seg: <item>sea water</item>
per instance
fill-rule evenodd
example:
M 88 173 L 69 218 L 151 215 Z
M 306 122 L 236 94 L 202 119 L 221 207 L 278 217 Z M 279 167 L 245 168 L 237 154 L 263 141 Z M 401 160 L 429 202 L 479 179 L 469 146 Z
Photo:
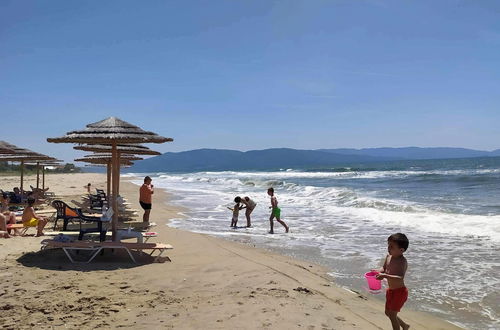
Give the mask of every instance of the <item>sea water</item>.
M 391 233 L 402 232 L 409 237 L 410 245 L 406 255 L 409 265 L 405 281 L 410 291 L 409 308 L 430 312 L 442 318 L 471 329 L 499 329 L 500 323 L 500 158 L 478 158 L 471 159 L 393 162 L 362 164 L 319 170 L 293 170 L 233 172 L 161 173 L 152 174 L 154 186 L 174 193 L 174 202 L 189 209 L 184 217 L 172 221 L 170 226 L 245 242 L 323 265 L 329 269 L 337 284 L 359 292 L 367 289 L 363 274 L 373 268 L 380 267 L 387 252 L 387 238 Z M 226 208 L 234 206 L 234 196 L 249 196 L 258 204 L 252 215 L 252 228 L 230 229 L 232 213 Z M 284 229 L 278 222 L 274 224 L 275 235 L 268 234 L 270 197 L 266 194 L 267 187 L 274 187 L 282 213 L 282 219 L 291 227 L 289 235 L 283 234 Z M 238 225 L 243 227 L 247 224 L 243 209 L 240 213 Z

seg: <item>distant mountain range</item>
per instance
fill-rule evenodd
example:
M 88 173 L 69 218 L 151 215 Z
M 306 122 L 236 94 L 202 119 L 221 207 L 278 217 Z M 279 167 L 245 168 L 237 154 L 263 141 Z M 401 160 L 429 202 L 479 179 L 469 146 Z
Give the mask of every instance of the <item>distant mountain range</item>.
M 173 172 L 243 170 L 268 170 L 284 168 L 322 168 L 344 164 L 402 160 L 443 159 L 457 158 L 490 157 L 500 156 L 500 149 L 491 152 L 460 148 L 429 148 L 407 147 L 403 148 L 330 149 L 304 150 L 281 148 L 248 151 L 244 152 L 232 150 L 210 149 L 202 149 L 180 152 L 168 152 L 161 155 L 137 162 L 132 167 L 127 169 L 128 172 L 152 172 L 169 171 Z

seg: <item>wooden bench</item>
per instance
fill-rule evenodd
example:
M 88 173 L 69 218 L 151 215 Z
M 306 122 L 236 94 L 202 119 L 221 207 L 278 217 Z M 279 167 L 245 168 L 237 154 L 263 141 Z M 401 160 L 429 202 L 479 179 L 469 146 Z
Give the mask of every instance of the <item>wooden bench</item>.
M 72 251 L 87 250 L 92 251 L 89 259 L 84 263 L 89 263 L 104 249 L 124 249 L 128 254 L 134 263 L 137 263 L 131 252 L 131 251 L 136 250 L 136 251 L 151 250 L 150 257 L 156 250 L 160 253 L 154 258 L 153 262 L 158 261 L 164 251 L 168 249 L 173 249 L 172 245 L 159 243 L 135 243 L 113 242 L 109 241 L 103 242 L 79 241 L 69 242 L 62 242 L 46 239 L 41 242 L 42 246 L 41 250 L 55 248 L 62 248 L 65 253 L 72 263 L 76 262 L 72 257 L 70 253 Z M 166 257 L 169 262 L 171 258 Z

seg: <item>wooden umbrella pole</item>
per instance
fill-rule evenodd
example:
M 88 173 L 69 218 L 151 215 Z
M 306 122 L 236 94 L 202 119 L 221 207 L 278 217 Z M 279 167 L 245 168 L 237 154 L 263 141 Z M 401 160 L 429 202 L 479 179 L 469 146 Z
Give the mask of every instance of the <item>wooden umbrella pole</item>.
M 118 160 L 119 158 L 117 169 L 118 177 L 117 188 L 118 196 L 119 194 L 120 189 L 120 185 L 121 165 L 121 154 L 118 150 Z
M 115 241 L 116 239 L 116 230 L 118 219 L 118 205 L 117 201 L 118 187 L 118 181 L 119 179 L 117 169 L 118 171 L 119 159 L 117 149 L 117 143 L 113 141 L 112 148 L 112 206 L 113 210 L 112 225 L 112 240 Z
M 23 188 L 24 172 L 24 161 L 21 161 L 21 166 L 20 164 L 21 170 L 21 179 L 20 188 L 22 194 L 23 192 Z
M 46 166 L 42 165 L 42 189 L 45 190 L 45 167 Z
M 107 193 L 106 191 L 107 197 L 108 205 L 111 205 L 111 200 L 110 196 L 111 190 L 111 160 L 107 162 Z
M 37 190 L 39 188 L 40 174 L 40 164 L 41 163 L 37 162 L 37 181 L 36 186 Z

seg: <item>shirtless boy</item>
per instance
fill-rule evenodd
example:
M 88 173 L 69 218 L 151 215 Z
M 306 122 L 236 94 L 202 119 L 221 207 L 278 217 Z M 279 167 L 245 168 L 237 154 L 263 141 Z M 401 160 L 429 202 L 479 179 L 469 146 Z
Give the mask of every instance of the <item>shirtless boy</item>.
M 410 326 L 397 316 L 408 297 L 408 289 L 405 287 L 404 278 L 407 268 L 407 262 L 403 254 L 407 249 L 409 245 L 409 241 L 405 234 L 397 233 L 388 237 L 388 254 L 385 259 L 384 264 L 376 278 L 380 280 L 386 278 L 389 286 L 386 293 L 386 298 L 385 313 L 389 318 L 391 322 L 393 330 L 398 330 L 401 328 L 405 330 L 409 328 Z
M 281 221 L 280 214 L 281 210 L 278 206 L 278 201 L 276 197 L 275 195 L 274 197 L 274 189 L 270 187 L 267 191 L 267 195 L 271 196 L 271 205 L 272 211 L 269 219 L 270 223 L 270 229 L 269 233 L 274 235 L 274 231 L 273 229 L 274 225 L 273 221 L 274 217 L 279 223 L 285 227 L 287 233 L 289 232 L 289 228 L 286 223 L 282 220 Z
M 22 218 L 22 222 L 25 228 L 26 227 L 37 227 L 37 237 L 39 236 L 43 236 L 43 229 L 47 223 L 47 221 L 44 217 L 36 215 L 35 211 L 33 207 L 34 203 L 35 203 L 35 199 L 31 197 L 29 197 L 27 201 L 29 206 L 25 208 L 23 212 Z

